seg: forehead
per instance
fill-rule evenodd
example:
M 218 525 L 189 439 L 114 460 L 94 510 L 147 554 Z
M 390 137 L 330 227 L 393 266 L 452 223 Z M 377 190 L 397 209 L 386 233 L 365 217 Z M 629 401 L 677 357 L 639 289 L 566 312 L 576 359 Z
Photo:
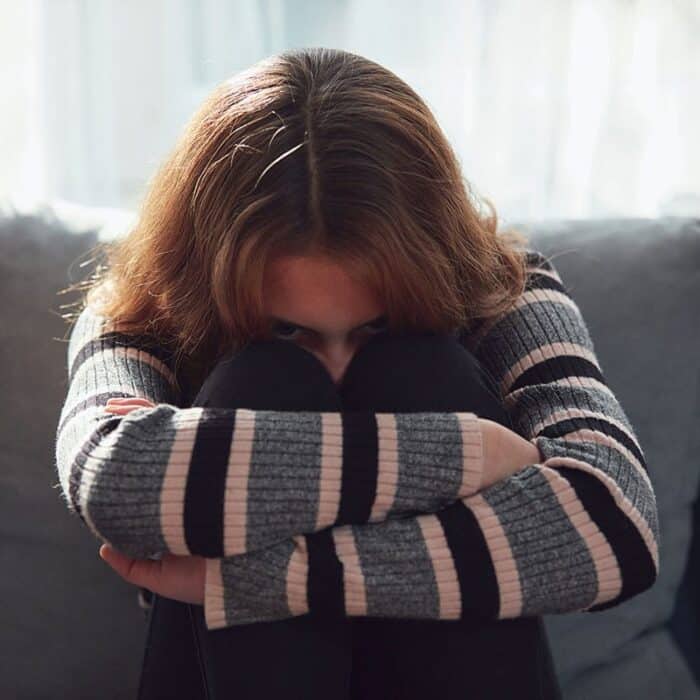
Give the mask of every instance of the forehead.
M 383 308 L 380 297 L 368 282 L 357 275 L 347 266 L 323 256 L 289 256 L 273 257 L 266 265 L 263 284 L 263 303 L 266 314 L 283 317 L 312 328 L 342 329 L 346 326 L 353 327 L 382 312 Z

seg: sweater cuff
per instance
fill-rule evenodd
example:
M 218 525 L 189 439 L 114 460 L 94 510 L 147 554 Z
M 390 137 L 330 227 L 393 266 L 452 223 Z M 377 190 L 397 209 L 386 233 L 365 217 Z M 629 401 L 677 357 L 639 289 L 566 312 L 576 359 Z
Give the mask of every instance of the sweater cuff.
M 462 442 L 462 463 L 463 475 L 462 482 L 458 496 L 462 498 L 472 495 L 480 490 L 485 469 L 484 460 L 484 449 L 483 424 L 477 415 L 472 412 L 457 412 L 456 416 L 460 426 Z
M 205 558 L 204 614 L 206 626 L 208 630 L 223 628 L 227 626 L 224 602 L 224 587 L 221 568 L 221 558 Z

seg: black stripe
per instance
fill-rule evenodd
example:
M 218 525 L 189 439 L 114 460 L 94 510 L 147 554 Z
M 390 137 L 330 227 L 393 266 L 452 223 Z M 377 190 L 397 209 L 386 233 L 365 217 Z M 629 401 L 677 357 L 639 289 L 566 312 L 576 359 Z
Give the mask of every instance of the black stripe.
M 572 377 L 587 377 L 595 379 L 607 386 L 604 376 L 597 366 L 588 360 L 574 355 L 560 355 L 537 363 L 523 372 L 511 386 L 509 392 L 528 386 L 542 384 Z M 648 472 L 646 462 L 640 448 L 630 435 L 612 423 L 604 419 L 591 417 L 573 417 L 546 427 L 540 434 L 549 437 L 560 437 L 579 428 L 596 429 L 614 438 L 630 450 Z M 567 405 L 566 401 L 562 399 L 562 406 Z
M 352 412 L 340 412 L 343 431 L 342 448 L 342 466 L 340 503 L 336 525 L 368 523 L 377 490 L 378 466 L 378 428 L 374 412 L 354 411 Z
M 610 601 L 589 608 L 590 612 L 606 609 L 617 605 L 650 588 L 656 578 L 656 574 L 653 562 L 641 535 L 635 526 L 616 504 L 613 496 L 602 482 L 593 475 L 574 468 L 558 467 L 555 469 L 569 481 L 586 510 L 608 541 L 621 569 L 622 585 L 620 594 Z
M 308 566 L 307 595 L 310 614 L 326 619 L 338 619 L 346 616 L 343 568 L 335 549 L 335 545 L 330 526 L 316 532 L 304 536 L 308 553 Z
M 512 392 L 523 387 L 539 384 L 544 384 L 571 377 L 584 377 L 593 378 L 604 384 L 607 384 L 601 371 L 594 363 L 577 355 L 563 355 L 556 356 L 534 364 L 523 372 L 507 390 Z
M 153 336 L 147 335 L 130 335 L 118 332 L 107 332 L 86 342 L 77 353 L 69 370 L 68 376 L 71 381 L 80 366 L 92 356 L 107 349 L 113 349 L 117 347 L 132 347 L 147 353 L 160 360 L 172 371 L 173 359 L 172 351 L 161 346 Z
M 544 428 L 538 435 L 550 438 L 558 438 L 580 429 L 586 429 L 595 430 L 613 438 L 625 446 L 635 456 L 647 473 L 649 468 L 639 447 L 628 434 L 615 425 L 603 419 L 587 416 L 578 416 L 559 421 Z
M 562 283 L 548 275 L 532 271 L 528 275 L 527 283 L 525 289 L 526 290 L 531 290 L 535 289 L 544 290 L 554 290 L 565 294 L 569 296 L 567 289 L 562 284 Z
M 198 425 L 187 477 L 184 510 L 184 526 L 186 545 L 191 553 L 206 557 L 215 558 L 224 556 L 223 527 L 225 484 L 233 434 L 235 427 L 235 410 L 213 408 L 202 408 L 202 415 Z
M 499 608 L 499 596 L 498 583 L 495 570 L 483 532 L 473 512 L 461 500 L 435 512 L 444 531 L 447 543 L 453 557 L 460 587 L 462 606 L 461 620 L 492 620 L 498 618 Z
M 85 465 L 91 453 L 93 447 L 97 446 L 105 436 L 112 432 L 121 423 L 121 417 L 114 417 L 103 421 L 99 425 L 90 435 L 87 441 L 83 444 L 82 448 L 71 465 L 69 477 L 69 498 L 80 518 L 85 522 L 79 503 L 79 490 Z
M 553 267 L 549 260 L 542 252 L 535 249 L 526 249 L 526 257 L 527 265 L 530 267 L 534 266 L 549 270 L 553 270 Z

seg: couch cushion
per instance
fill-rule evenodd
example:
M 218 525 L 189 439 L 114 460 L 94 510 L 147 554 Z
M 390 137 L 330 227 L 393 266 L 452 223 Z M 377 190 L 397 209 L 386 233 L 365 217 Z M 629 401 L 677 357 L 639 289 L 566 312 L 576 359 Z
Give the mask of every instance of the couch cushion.
M 689 671 L 665 629 L 685 567 L 690 535 L 690 508 L 698 487 L 700 465 L 697 458 L 698 316 L 697 300 L 700 296 L 700 221 L 688 219 L 524 223 L 519 227 L 530 232 L 534 247 L 551 256 L 588 323 L 606 380 L 619 398 L 639 436 L 657 494 L 661 531 L 661 574 L 655 586 L 619 607 L 605 611 L 545 617 L 560 681 L 567 698 L 643 697 L 648 698 L 694 698 Z M 60 305 L 76 299 L 77 295 L 56 296 L 56 291 L 85 276 L 79 266 L 97 241 L 98 227 L 69 229 L 49 212 L 43 215 L 0 216 L 0 290 L 3 301 L 4 401 L 0 408 L 2 425 L 11 426 L 11 440 L 6 438 L 0 485 L 0 528 L 5 576 L 0 577 L 0 596 L 6 601 L 0 633 L 5 671 L 0 675 L 0 697 L 135 697 L 147 623 L 136 603 L 136 592 L 98 558 L 98 543 L 78 519 L 69 514 L 57 492 L 52 443 L 66 389 L 65 324 L 58 316 Z
M 65 323 L 59 316 L 62 304 L 78 299 L 78 294 L 56 295 L 58 291 L 87 274 L 79 266 L 97 240 L 96 230 L 70 229 L 48 211 L 41 215 L 0 216 L 0 296 L 2 300 L 3 400 L 0 406 L 0 425 L 4 426 L 0 476 L 0 536 L 2 556 L 0 581 L 2 672 L 0 676 L 0 698 L 135 698 L 145 642 L 146 624 L 144 613 L 137 605 L 136 589 L 119 578 L 98 556 L 99 543 L 78 518 L 70 515 L 59 494 L 54 461 L 54 443 L 60 409 L 67 391 Z
M 549 256 L 581 310 L 589 328 L 604 377 L 620 401 L 641 443 L 657 498 L 660 524 L 660 574 L 654 587 L 617 607 L 600 612 L 545 616 L 545 622 L 562 688 L 568 697 L 620 698 L 642 696 L 636 693 L 628 694 L 628 678 L 634 678 L 645 699 L 700 697 L 700 693 L 671 695 L 671 688 L 693 688 L 693 679 L 682 655 L 671 636 L 659 634 L 673 614 L 675 599 L 686 567 L 691 535 L 692 509 L 700 480 L 698 433 L 700 319 L 700 220 L 671 217 L 654 220 L 639 219 L 521 222 L 512 225 L 529 235 L 532 246 Z M 656 675 L 662 666 L 669 685 L 660 684 Z

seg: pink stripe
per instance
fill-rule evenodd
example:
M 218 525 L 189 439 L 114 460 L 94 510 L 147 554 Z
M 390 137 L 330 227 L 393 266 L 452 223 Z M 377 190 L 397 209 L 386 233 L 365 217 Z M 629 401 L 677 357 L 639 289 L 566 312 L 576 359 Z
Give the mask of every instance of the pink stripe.
M 607 487 L 619 509 L 629 517 L 636 527 L 647 547 L 653 560 L 658 574 L 659 560 L 658 545 L 648 525 L 638 510 L 631 502 L 615 481 L 609 475 L 585 462 L 569 457 L 552 457 L 545 461 L 543 469 L 559 466 L 573 467 L 592 474 Z
M 378 448 L 378 461 L 377 492 L 370 515 L 369 520 L 371 522 L 384 520 L 394 504 L 398 481 L 398 440 L 395 414 L 391 413 L 376 413 Z
M 343 443 L 342 414 L 338 412 L 321 412 L 322 428 L 321 453 L 321 463 L 319 479 L 319 501 L 315 531 L 320 530 L 336 521 L 340 504 L 342 477 L 342 457 Z
M 628 436 L 632 442 L 639 446 L 634 434 L 631 433 L 629 427 L 613 417 L 599 411 L 571 407 L 559 410 L 547 416 L 545 420 L 541 420 L 533 425 L 533 431 L 536 435 L 541 433 L 543 429 L 558 422 L 573 418 L 594 418 L 616 426 L 622 432 Z M 599 431 L 591 431 L 596 433 L 598 437 L 613 439 L 606 434 Z
M 163 362 L 153 355 L 145 351 L 132 346 L 115 346 L 92 355 L 83 365 L 104 354 L 110 354 L 116 356 L 123 355 L 151 365 L 164 375 L 173 388 L 177 389 L 177 382 L 174 374 Z M 119 332 L 119 327 L 112 320 L 97 313 L 90 308 L 89 312 L 96 321 L 93 326 L 95 333 L 89 336 L 70 360 L 71 365 L 80 350 L 90 342 L 97 340 L 106 333 Z
M 463 464 L 462 473 L 462 482 L 458 496 L 463 497 L 470 495 L 479 491 L 484 475 L 484 455 L 482 425 L 476 413 L 455 412 L 456 416 L 460 425 L 461 432 Z
M 539 274 L 543 275 L 552 279 L 558 282 L 564 286 L 562 279 L 556 271 L 552 270 L 548 270 L 544 268 L 540 267 L 535 267 L 533 268 L 527 268 L 531 271 L 535 271 Z
M 517 300 L 512 309 L 520 309 L 538 302 L 552 302 L 565 305 L 571 308 L 579 316 L 581 316 L 581 312 L 578 306 L 571 296 L 564 292 L 558 290 L 548 289 L 540 289 L 536 288 L 525 291 Z
M 98 395 L 111 391 L 127 393 L 126 388 L 116 377 L 114 382 L 110 384 L 97 386 L 95 392 L 82 394 L 70 407 L 67 402 L 70 398 L 70 391 L 66 398 L 66 402 L 62 410 L 62 415 L 69 415 L 80 404 Z M 91 411 L 98 415 L 104 412 L 105 401 L 101 406 L 87 406 L 76 412 L 66 422 L 62 424 L 60 432 L 57 436 L 56 445 L 57 452 L 62 452 L 62 442 L 69 433 L 68 426 L 79 420 L 84 420 L 86 412 Z M 81 373 L 94 373 L 96 368 L 92 365 L 93 361 L 107 353 L 112 354 L 110 349 L 92 356 L 79 367 L 70 384 L 76 385 L 88 383 L 88 380 L 80 378 Z M 132 392 L 133 396 L 147 399 L 153 403 L 153 397 L 136 392 Z M 166 378 L 171 379 L 172 375 L 164 364 L 159 363 L 164 369 L 157 368 L 167 374 Z M 120 354 L 125 356 L 134 354 L 121 352 L 125 348 L 119 348 Z M 104 363 L 104 358 L 99 362 Z
M 580 442 L 591 442 L 607 446 L 617 451 L 636 468 L 639 475 L 645 482 L 651 491 L 653 488 L 649 475 L 635 455 L 624 445 L 613 437 L 598 430 L 582 428 L 568 433 L 560 437 L 565 441 Z M 538 436 L 543 429 L 560 421 L 576 417 L 589 418 L 597 418 L 615 425 L 631 439 L 635 444 L 639 446 L 637 441 L 624 424 L 600 412 L 572 408 L 556 411 L 544 421 L 540 421 L 533 429 Z
M 349 616 L 367 616 L 367 602 L 365 581 L 351 525 L 336 526 L 331 530 L 337 555 L 343 567 L 345 599 L 345 614 Z
M 295 543 L 295 548 L 290 558 L 286 574 L 286 593 L 288 606 L 293 616 L 309 613 L 308 594 L 308 552 L 306 546 L 306 541 L 303 535 L 297 535 L 292 538 Z
M 213 558 L 205 558 L 205 578 L 204 601 L 204 614 L 206 627 L 210 630 L 226 627 L 227 623 L 225 612 L 224 599 L 224 588 L 221 570 L 221 559 Z
M 501 396 L 506 396 L 509 392 L 510 388 L 523 373 L 532 367 L 547 360 L 564 355 L 569 355 L 584 358 L 600 369 L 595 354 L 587 348 L 579 344 L 568 342 L 554 342 L 534 349 L 520 359 L 510 367 L 501 381 L 499 389 Z
M 62 424 L 60 433 L 57 437 L 57 443 L 59 446 L 66 435 L 77 428 L 82 428 L 84 431 L 84 426 L 77 425 L 73 428 L 68 427 L 75 423 L 82 421 L 96 419 L 101 415 L 113 418 L 117 415 L 105 412 L 106 400 L 102 404 L 85 406 L 72 415 L 66 422 Z M 123 385 L 116 385 L 109 386 L 100 386 L 96 392 L 82 394 L 78 400 L 72 407 L 67 405 L 63 410 L 64 415 L 71 413 L 78 404 L 86 402 L 100 394 L 111 391 L 123 391 Z M 90 419 L 85 416 L 90 413 L 94 415 Z
M 471 334 L 466 337 L 464 343 L 466 347 L 472 351 L 479 345 L 484 337 L 487 336 L 494 326 L 508 318 L 518 310 L 538 300 L 537 292 L 543 290 L 529 290 L 524 292 L 520 296 L 514 305 L 508 312 L 492 318 L 484 323 L 476 333 Z M 527 270 L 528 275 L 534 272 L 546 275 L 557 281 L 564 287 L 561 277 L 555 272 L 546 270 L 536 265 L 528 265 Z M 575 309 L 579 314 L 580 311 L 574 301 L 568 296 L 561 292 L 553 292 L 552 300 L 559 301 L 568 305 Z
M 439 619 L 460 619 L 462 606 L 461 593 L 455 564 L 441 525 L 437 517 L 431 513 L 417 516 L 416 520 L 422 531 L 428 553 L 432 563 L 438 590 L 439 600 Z
M 615 401 L 618 401 L 611 389 L 605 384 L 594 378 L 584 376 L 570 375 L 563 378 L 547 382 L 547 386 L 561 386 L 585 388 L 592 388 L 598 391 L 605 393 Z M 510 408 L 518 401 L 521 394 L 531 389 L 531 385 L 526 385 L 515 390 L 506 395 L 503 400 L 505 408 Z
M 197 420 L 193 423 L 183 423 L 176 424 L 174 437 L 164 475 L 160 496 L 160 524 L 167 550 L 178 555 L 192 555 L 186 544 L 184 529 L 184 510 L 186 481 L 192 459 L 192 454 L 197 432 Z M 191 416 L 201 417 L 202 409 L 190 408 Z
M 591 518 L 573 489 L 565 478 L 560 475 L 557 470 L 548 467 L 549 462 L 545 462 L 545 467 L 540 470 L 547 480 L 565 512 L 587 546 L 596 570 L 596 577 L 599 589 L 594 604 L 612 599 L 618 595 L 622 587 L 621 573 L 614 553 L 606 537 Z
M 225 556 L 246 552 L 248 487 L 256 420 L 256 412 L 250 409 L 240 408 L 236 410 L 234 427 L 228 461 L 224 498 L 223 546 Z
M 158 372 L 165 376 L 166 380 L 170 383 L 173 388 L 177 389 L 177 382 L 175 376 L 171 371 L 162 361 L 150 354 L 142 350 L 131 347 L 124 348 L 123 346 L 119 346 L 113 349 L 116 355 L 121 351 L 126 350 L 125 356 L 138 360 L 136 362 L 148 364 L 155 368 Z
M 464 503 L 471 509 L 483 533 L 494 566 L 500 598 L 498 619 L 503 618 L 520 617 L 522 609 L 522 595 L 516 561 L 504 530 L 496 513 L 479 492 L 465 499 Z
M 125 359 L 129 357 L 140 362 L 144 362 L 151 365 L 165 376 L 166 380 L 176 389 L 177 387 L 175 377 L 165 364 L 148 354 L 131 347 L 119 347 L 105 350 L 91 355 L 78 369 L 71 382 L 72 385 L 89 384 L 88 380 L 80 378 L 80 374 L 87 373 L 94 374 L 95 370 L 94 364 L 100 367 L 111 362 L 112 356 L 121 356 Z M 129 392 L 124 384 L 119 381 L 122 377 L 115 377 L 114 382 L 109 383 L 109 377 L 107 386 L 100 384 L 92 394 L 82 394 L 74 404 L 63 409 L 65 415 L 69 414 L 76 406 L 92 396 L 110 391 L 129 393 L 133 396 L 147 399 L 153 403 L 153 397 L 137 391 Z M 82 415 L 82 411 L 72 417 L 71 421 Z M 109 360 L 105 359 L 104 355 L 110 355 Z M 83 410 L 94 410 L 92 406 Z

